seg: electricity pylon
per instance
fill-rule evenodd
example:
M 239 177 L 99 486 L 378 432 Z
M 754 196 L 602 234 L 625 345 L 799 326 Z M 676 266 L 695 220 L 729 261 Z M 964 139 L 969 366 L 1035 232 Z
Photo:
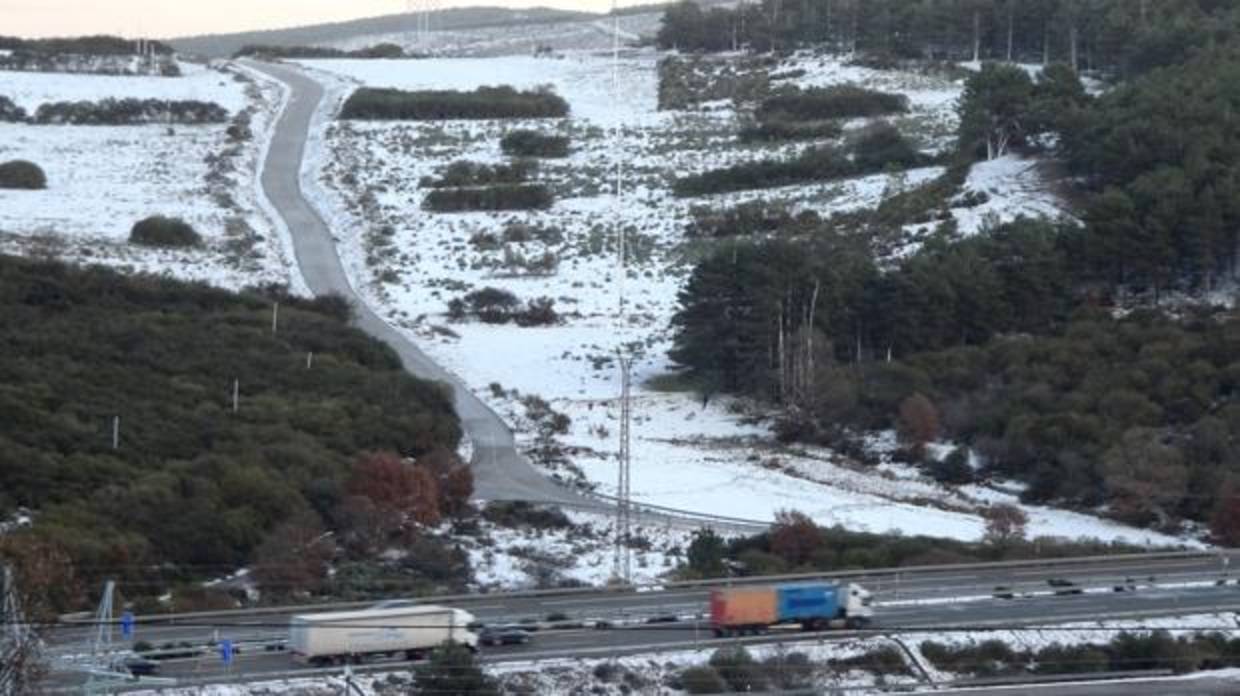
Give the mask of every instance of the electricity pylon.
M 617 239 L 618 261 L 617 276 L 617 310 L 618 362 L 621 374 L 618 480 L 616 499 L 615 551 L 613 575 L 626 584 L 632 584 L 632 552 L 631 545 L 632 523 L 631 480 L 631 380 L 632 358 L 627 340 L 628 319 L 625 292 L 627 269 L 627 242 L 623 214 L 624 175 L 623 158 L 624 153 L 622 125 L 618 120 L 614 125 L 611 147 L 611 156 L 614 163 L 614 204 L 612 213 Z M 613 103 L 619 113 L 623 97 L 620 82 L 620 49 L 621 43 L 619 17 L 617 13 L 617 0 L 612 0 L 613 39 L 612 90 Z
M 0 695 L 6 696 L 20 694 L 30 690 L 32 681 L 38 676 L 41 653 L 41 642 L 25 619 L 19 599 L 14 575 L 8 566 L 3 566 L 0 584 Z

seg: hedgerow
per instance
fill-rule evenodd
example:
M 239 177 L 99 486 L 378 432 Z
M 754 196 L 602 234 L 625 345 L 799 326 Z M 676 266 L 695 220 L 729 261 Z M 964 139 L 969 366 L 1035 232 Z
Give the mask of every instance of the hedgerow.
M 341 119 L 380 120 L 521 119 L 566 117 L 569 112 L 569 104 L 562 98 L 548 90 L 518 91 L 508 86 L 481 87 L 471 92 L 444 90 L 406 91 L 388 88 L 361 88 L 355 91 L 344 104 L 340 115 Z
M 504 154 L 515 157 L 562 158 L 569 156 L 569 138 L 565 136 L 549 135 L 530 130 L 516 130 L 508 133 L 501 139 L 501 148 Z
M 73 125 L 129 125 L 155 123 L 197 124 L 222 123 L 228 120 L 228 111 L 217 104 L 195 100 L 123 99 L 109 99 L 96 102 L 87 101 L 46 103 L 39 106 L 31 120 L 38 124 Z
M 430 191 L 423 202 L 423 209 L 434 212 L 455 212 L 548 209 L 554 204 L 554 196 L 547 186 L 540 184 L 504 184 L 495 186 L 468 188 L 443 188 Z

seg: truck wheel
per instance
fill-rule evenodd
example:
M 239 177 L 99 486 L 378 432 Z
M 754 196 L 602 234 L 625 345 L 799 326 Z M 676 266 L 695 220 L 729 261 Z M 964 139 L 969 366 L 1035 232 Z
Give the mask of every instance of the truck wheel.
M 721 638 L 726 637 L 727 632 L 723 629 L 716 627 L 713 630 L 713 634 L 715 638 Z

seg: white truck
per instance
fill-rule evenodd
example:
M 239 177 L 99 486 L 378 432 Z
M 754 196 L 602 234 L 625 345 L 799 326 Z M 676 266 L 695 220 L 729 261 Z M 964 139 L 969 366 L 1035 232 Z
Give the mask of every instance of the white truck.
M 449 642 L 460 644 L 473 650 L 477 649 L 478 637 L 471 627 L 475 622 L 475 616 L 463 610 L 440 606 L 427 605 L 408 607 L 297 615 L 290 618 L 289 649 L 295 661 L 320 666 L 348 662 L 358 662 L 370 657 L 387 656 L 415 660 L 423 658 L 429 650 Z

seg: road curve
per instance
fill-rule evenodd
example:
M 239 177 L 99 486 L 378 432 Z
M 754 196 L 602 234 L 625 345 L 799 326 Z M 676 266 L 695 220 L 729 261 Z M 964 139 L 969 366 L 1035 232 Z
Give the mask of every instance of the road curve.
M 572 492 L 540 474 L 517 449 L 512 434 L 503 421 L 457 378 L 432 360 L 410 340 L 375 314 L 354 290 L 343 267 L 330 229 L 301 191 L 300 172 L 311 122 L 324 96 L 323 86 L 296 70 L 282 65 L 246 60 L 246 65 L 286 84 L 291 89 L 288 102 L 277 123 L 261 177 L 263 190 L 290 230 L 297 264 L 310 291 L 316 295 L 339 294 L 355 306 L 355 324 L 362 330 L 390 346 L 399 355 L 407 370 L 418 377 L 443 382 L 451 388 L 457 413 L 473 445 L 472 469 L 475 477 L 475 497 L 486 500 L 514 500 L 565 505 L 589 509 L 607 509 L 605 505 Z

